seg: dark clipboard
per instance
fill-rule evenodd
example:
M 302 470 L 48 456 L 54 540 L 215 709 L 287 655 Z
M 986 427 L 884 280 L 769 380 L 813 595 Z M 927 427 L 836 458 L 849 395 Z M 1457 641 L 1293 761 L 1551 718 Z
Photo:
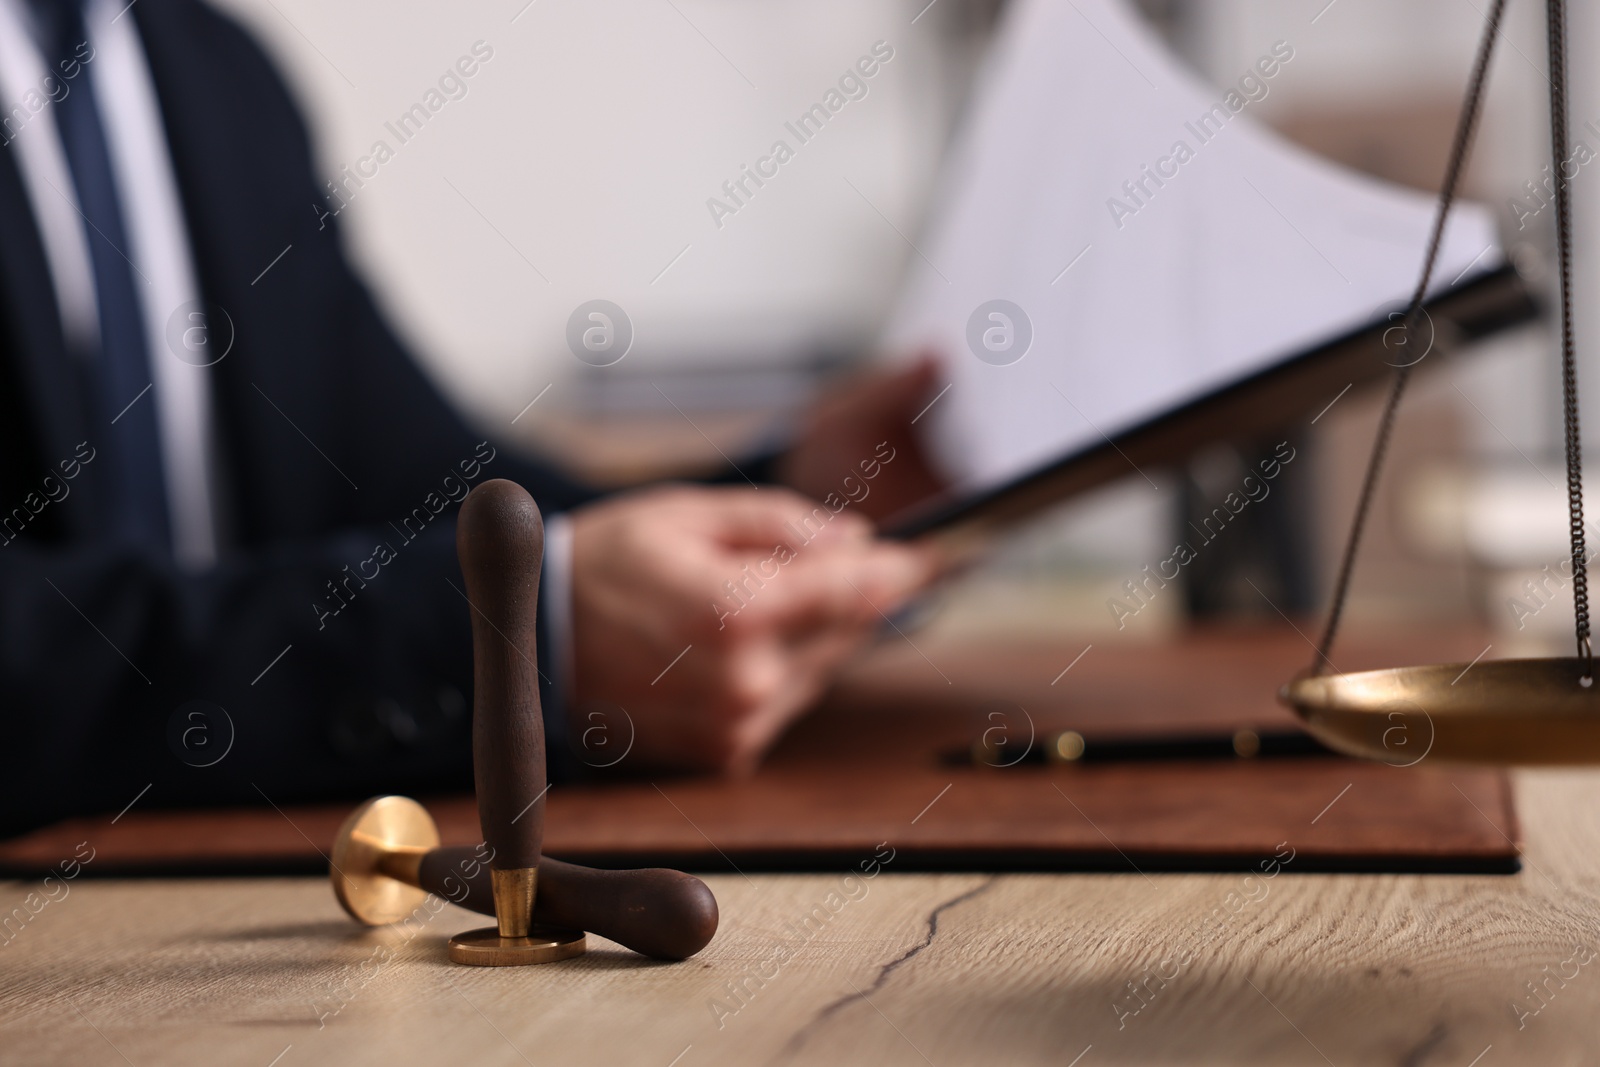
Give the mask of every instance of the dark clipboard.
M 1296 424 L 1350 385 L 1359 386 L 1392 376 L 1395 365 L 1383 345 L 1383 334 L 1394 325 L 1386 319 L 1372 323 L 1158 415 L 1096 445 L 1080 449 L 1008 483 L 969 495 L 939 497 L 890 519 L 882 528 L 885 536 L 905 540 L 928 536 L 980 542 L 989 534 L 1026 519 L 1075 494 L 1083 493 L 1133 473 L 1136 467 L 1169 465 L 1212 443 L 1250 440 Z M 1428 359 L 1450 352 L 1458 345 L 1534 318 L 1539 308 L 1520 273 L 1510 263 L 1446 290 L 1425 305 L 1436 339 Z

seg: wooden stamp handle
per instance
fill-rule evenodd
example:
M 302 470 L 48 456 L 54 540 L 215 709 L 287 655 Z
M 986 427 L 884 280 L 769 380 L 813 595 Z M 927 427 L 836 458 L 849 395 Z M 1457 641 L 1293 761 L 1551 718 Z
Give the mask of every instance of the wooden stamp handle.
M 584 930 L 603 936 L 641 954 L 664 960 L 683 960 L 704 948 L 714 936 L 720 918 L 715 898 L 703 881 L 688 874 L 664 869 L 615 871 L 599 870 L 545 858 L 540 865 L 533 921 L 538 924 Z M 417 886 L 466 908 L 490 915 L 495 911 L 490 875 L 477 860 L 479 849 L 470 846 L 433 849 L 420 859 Z
M 493 867 L 504 871 L 538 867 L 542 842 L 546 780 L 546 752 L 539 692 L 535 634 L 544 534 L 541 514 L 528 492 L 509 480 L 495 479 L 477 486 L 462 504 L 457 525 L 457 549 L 471 607 L 474 660 L 473 753 L 478 810 L 484 840 L 493 850 Z

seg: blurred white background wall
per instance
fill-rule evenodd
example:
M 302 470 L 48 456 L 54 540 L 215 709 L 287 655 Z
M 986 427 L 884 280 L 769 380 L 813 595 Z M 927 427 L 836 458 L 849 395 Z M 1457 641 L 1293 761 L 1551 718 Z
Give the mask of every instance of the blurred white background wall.
M 340 217 L 357 258 L 433 373 L 462 402 L 484 417 L 507 420 L 548 383 L 565 383 L 582 369 L 564 343 L 567 317 L 582 302 L 602 297 L 620 305 L 635 322 L 636 342 L 628 363 L 779 361 L 868 342 L 898 278 L 953 108 L 959 103 L 963 39 L 951 33 L 952 2 L 921 10 L 901 0 L 536 0 L 471 0 L 443 5 L 404 0 L 225 0 L 279 58 L 312 119 L 323 177 L 335 181 L 380 139 L 398 150 L 356 193 Z M 733 216 L 715 221 L 706 203 L 781 138 L 796 143 L 786 129 L 881 40 L 894 53 L 852 101 Z M 492 50 L 459 99 L 450 101 L 403 147 L 388 128 L 479 40 Z

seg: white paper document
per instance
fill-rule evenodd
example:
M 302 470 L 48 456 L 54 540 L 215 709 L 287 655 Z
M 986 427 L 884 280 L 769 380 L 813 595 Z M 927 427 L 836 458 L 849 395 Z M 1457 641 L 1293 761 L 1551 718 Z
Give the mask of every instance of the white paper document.
M 1207 84 L 1191 73 L 1123 0 L 1014 0 L 998 33 L 964 126 L 950 154 L 940 195 L 885 336 L 885 347 L 900 353 L 930 347 L 944 356 L 950 388 L 919 420 L 932 453 L 960 496 L 996 487 L 1315 347 L 1378 321 L 1402 307 L 1416 284 L 1434 215 L 1434 198 L 1355 174 L 1288 143 L 1251 117 L 1262 99 L 1295 76 L 1295 40 L 1262 41 L 1259 60 L 1224 87 Z M 1503 265 L 1492 215 L 1481 205 L 1456 205 L 1433 278 L 1436 292 Z

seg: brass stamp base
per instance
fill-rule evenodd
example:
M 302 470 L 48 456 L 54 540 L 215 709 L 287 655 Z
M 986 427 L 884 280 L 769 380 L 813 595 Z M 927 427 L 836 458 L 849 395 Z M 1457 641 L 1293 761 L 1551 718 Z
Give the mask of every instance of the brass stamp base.
M 506 938 L 501 936 L 497 927 L 477 929 L 458 934 L 448 941 L 449 959 L 458 964 L 481 966 L 512 966 L 551 963 L 582 955 L 586 950 L 586 938 L 584 932 L 533 926 L 527 938 Z
M 342 825 L 332 851 L 330 875 L 336 896 L 347 913 L 362 923 L 375 926 L 393 923 L 414 913 L 427 899 L 427 892 L 417 887 L 417 865 L 427 851 L 440 845 L 440 837 L 431 816 L 418 802 L 402 796 L 383 796 L 371 799 L 356 809 Z

